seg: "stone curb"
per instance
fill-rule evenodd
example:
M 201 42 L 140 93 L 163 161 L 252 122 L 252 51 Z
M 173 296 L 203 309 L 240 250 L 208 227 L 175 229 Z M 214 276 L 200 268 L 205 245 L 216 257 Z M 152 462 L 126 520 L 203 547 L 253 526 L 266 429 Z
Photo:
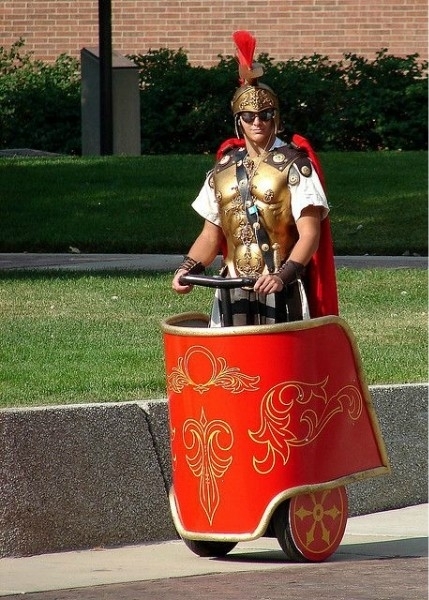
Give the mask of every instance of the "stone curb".
M 0 452 L 2 457 L 0 471 L 0 557 L 29 555 L 169 540 L 177 537 L 171 520 L 168 502 L 168 491 L 171 480 L 167 404 L 165 400 L 134 403 L 109 403 L 23 409 L 4 409 L 0 411 Z M 392 467 L 390 475 L 358 482 L 349 486 L 350 517 L 420 504 L 427 503 L 427 386 L 422 384 L 369 387 Z

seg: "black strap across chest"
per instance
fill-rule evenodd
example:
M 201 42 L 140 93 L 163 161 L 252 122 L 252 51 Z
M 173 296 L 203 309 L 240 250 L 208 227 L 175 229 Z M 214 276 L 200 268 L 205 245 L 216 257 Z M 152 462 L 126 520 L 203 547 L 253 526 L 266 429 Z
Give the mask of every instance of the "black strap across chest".
M 243 204 L 249 224 L 251 225 L 260 249 L 269 272 L 273 273 L 275 269 L 274 262 L 274 254 L 270 244 L 270 239 L 260 220 L 257 207 L 254 202 L 250 192 L 250 186 L 247 172 L 245 168 L 243 160 L 240 158 L 236 163 L 236 173 L 238 188 Z

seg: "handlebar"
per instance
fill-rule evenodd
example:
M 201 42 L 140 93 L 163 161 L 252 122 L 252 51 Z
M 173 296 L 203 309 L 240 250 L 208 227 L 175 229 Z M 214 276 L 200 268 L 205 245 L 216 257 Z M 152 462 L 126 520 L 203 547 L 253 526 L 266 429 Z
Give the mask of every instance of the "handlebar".
M 213 276 L 201 275 L 187 275 L 182 275 L 179 279 L 179 283 L 182 285 L 198 285 L 209 288 L 228 289 L 247 287 L 253 288 L 257 278 L 249 277 L 244 277 L 226 278 L 217 275 Z

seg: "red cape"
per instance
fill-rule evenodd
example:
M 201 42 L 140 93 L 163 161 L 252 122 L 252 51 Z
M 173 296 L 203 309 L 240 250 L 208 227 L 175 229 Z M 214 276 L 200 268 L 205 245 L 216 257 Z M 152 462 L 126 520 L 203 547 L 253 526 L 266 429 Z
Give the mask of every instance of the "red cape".
M 307 266 L 308 290 L 308 299 L 311 317 L 314 318 L 323 316 L 339 314 L 336 274 L 330 223 L 329 216 L 321 222 L 321 234 L 318 248 Z M 323 171 L 319 160 L 307 139 L 295 133 L 292 138 L 292 144 L 297 148 L 306 152 L 312 162 L 324 189 L 325 183 Z M 218 159 L 229 150 L 244 146 L 244 139 L 230 138 L 223 142 L 217 151 L 216 158 Z

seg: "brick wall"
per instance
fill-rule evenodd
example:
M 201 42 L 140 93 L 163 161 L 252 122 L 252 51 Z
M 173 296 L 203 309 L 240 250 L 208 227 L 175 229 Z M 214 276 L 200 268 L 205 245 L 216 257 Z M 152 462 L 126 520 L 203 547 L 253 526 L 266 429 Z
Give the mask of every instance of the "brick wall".
M 207 66 L 217 63 L 217 54 L 233 54 L 231 34 L 235 29 L 250 29 L 258 39 L 257 52 L 267 52 L 276 59 L 283 60 L 319 53 L 335 60 L 341 59 L 343 52 L 354 52 L 372 58 L 379 49 L 386 47 L 390 53 L 400 56 L 417 52 L 423 59 L 427 59 L 427 47 L 428 19 L 427 0 L 378 0 L 377 4 L 366 0 L 249 0 L 245 2 L 212 0 L 139 0 L 112 0 L 112 43 L 114 49 L 124 54 L 145 53 L 150 49 L 165 47 L 175 50 L 182 47 L 192 63 Z M 79 57 L 81 47 L 98 45 L 98 0 L 93 0 L 13 0 L 0 2 L 0 45 L 8 49 L 20 36 L 26 40 L 25 49 L 34 51 L 36 57 L 45 60 L 53 60 L 63 52 Z

